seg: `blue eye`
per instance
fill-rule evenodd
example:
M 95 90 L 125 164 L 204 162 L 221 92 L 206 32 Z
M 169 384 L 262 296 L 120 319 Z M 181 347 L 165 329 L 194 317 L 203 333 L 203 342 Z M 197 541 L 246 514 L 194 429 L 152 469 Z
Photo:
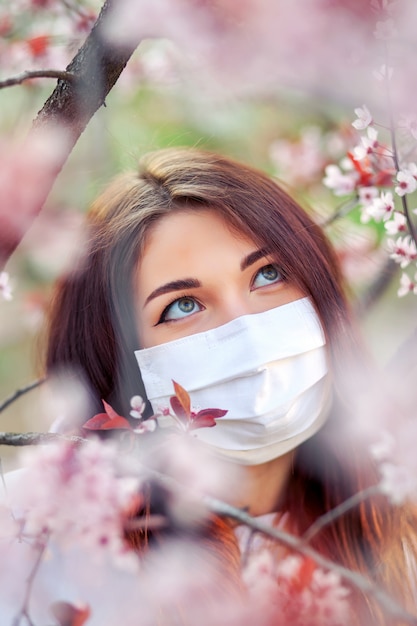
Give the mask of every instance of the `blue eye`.
M 274 264 L 270 264 L 261 268 L 256 274 L 252 284 L 252 289 L 255 289 L 282 281 L 283 277 L 281 273 Z
M 163 312 L 158 323 L 176 320 L 184 318 L 198 311 L 203 310 L 203 307 L 194 299 L 190 297 L 186 296 L 179 298 L 166 307 Z

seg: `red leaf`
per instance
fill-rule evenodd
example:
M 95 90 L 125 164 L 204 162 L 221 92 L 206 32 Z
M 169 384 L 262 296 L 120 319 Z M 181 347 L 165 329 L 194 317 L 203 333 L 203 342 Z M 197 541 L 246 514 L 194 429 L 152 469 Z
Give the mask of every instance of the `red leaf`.
M 101 430 L 120 429 L 127 429 L 132 430 L 132 428 L 128 420 L 125 418 L 121 416 L 117 416 L 109 420 L 101 426 Z
M 50 43 L 50 37 L 47 35 L 40 35 L 31 38 L 26 41 L 32 54 L 35 58 L 43 55 L 46 51 Z
M 226 410 L 218 409 L 212 408 L 214 409 L 205 409 L 201 410 L 196 414 L 192 415 L 191 419 L 191 423 L 189 427 L 190 430 L 206 427 L 212 427 L 216 425 L 215 419 L 223 417 L 228 411 Z
M 91 418 L 86 422 L 83 424 L 83 428 L 94 430 L 100 430 L 105 423 L 109 421 L 109 416 L 105 413 L 101 413 L 96 415 Z
M 102 400 L 106 413 L 101 413 L 94 416 L 85 423 L 83 427 L 92 430 L 126 429 L 133 430 L 128 420 L 122 416 L 119 415 L 106 401 Z
M 170 401 L 171 407 L 176 416 L 182 421 L 187 422 L 189 421 L 189 419 L 178 399 L 176 396 L 171 396 Z
M 191 403 L 189 395 L 183 387 L 174 381 L 172 381 L 174 385 L 175 395 L 170 398 L 171 407 L 177 417 L 184 421 L 188 422 L 191 417 Z
M 191 421 L 189 425 L 189 430 L 194 430 L 199 428 L 212 427 L 216 425 L 214 418 L 210 415 L 201 416 L 197 414 Z
M 102 400 L 105 410 L 110 419 L 115 419 L 121 417 L 105 400 Z
M 174 386 L 175 394 L 187 418 L 190 418 L 191 412 L 191 402 L 190 397 L 187 391 L 180 385 L 176 381 L 172 381 Z
M 213 408 L 208 408 L 210 409 L 205 409 L 201 410 L 198 412 L 196 417 L 200 417 L 202 416 L 209 415 L 213 417 L 214 418 L 220 418 L 227 414 L 228 410 L 217 409 Z

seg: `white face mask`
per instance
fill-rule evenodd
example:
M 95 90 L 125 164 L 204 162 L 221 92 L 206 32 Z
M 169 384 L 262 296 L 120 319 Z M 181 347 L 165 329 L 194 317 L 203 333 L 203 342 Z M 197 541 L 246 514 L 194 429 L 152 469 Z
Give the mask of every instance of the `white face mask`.
M 322 425 L 326 418 L 330 395 L 324 333 L 317 315 L 309 299 L 304 298 L 258 314 L 245 315 L 219 327 L 153 347 L 135 352 L 148 398 L 155 413 L 169 406 L 169 399 L 174 393 L 172 380 L 178 382 L 190 395 L 193 409 L 217 408 L 227 410 L 227 414 L 217 420 L 216 426 L 193 431 L 196 437 L 224 456 L 246 465 L 261 464 L 285 454 L 313 435 Z M 170 418 L 157 418 L 161 426 L 174 425 Z

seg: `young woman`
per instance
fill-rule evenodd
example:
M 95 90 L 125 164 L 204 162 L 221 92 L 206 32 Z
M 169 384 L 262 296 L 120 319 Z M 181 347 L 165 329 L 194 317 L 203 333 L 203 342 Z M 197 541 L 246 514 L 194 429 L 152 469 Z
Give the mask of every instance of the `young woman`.
M 291 533 L 301 536 L 318 517 L 377 480 L 372 465 L 342 426 L 349 416 L 346 394 L 361 349 L 351 317 L 335 255 L 321 230 L 289 195 L 265 174 L 218 155 L 190 149 L 167 149 L 144 156 L 138 172 L 118 177 L 93 204 L 89 219 L 89 247 L 79 266 L 57 286 L 50 318 L 46 369 L 50 372 L 68 368 L 82 376 L 90 391 L 94 413 L 101 411 L 101 398 L 123 415 L 128 415 L 130 397 L 139 394 L 148 399 L 145 416 L 150 417 L 172 394 L 172 379 L 177 380 L 190 394 L 192 403 L 202 408 L 214 407 L 229 411 L 213 428 L 198 429 L 197 436 L 220 455 L 244 467 L 246 492 L 235 505 L 247 507 L 251 515 L 285 513 Z M 327 526 L 310 542 L 321 554 L 372 579 L 405 606 L 412 609 L 413 583 L 408 565 L 416 556 L 414 516 L 406 507 L 400 510 L 374 498 L 362 503 Z M 225 521 L 216 521 L 204 538 L 219 555 L 219 562 L 236 567 L 233 529 Z M 366 597 L 351 602 L 355 610 L 351 623 L 386 623 L 377 603 Z M 131 534 L 132 546 L 147 541 Z

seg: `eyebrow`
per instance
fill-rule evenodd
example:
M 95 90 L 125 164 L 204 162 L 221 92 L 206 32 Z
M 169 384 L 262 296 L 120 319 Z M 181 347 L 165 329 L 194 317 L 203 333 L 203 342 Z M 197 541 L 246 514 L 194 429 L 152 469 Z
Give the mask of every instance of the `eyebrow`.
M 201 287 L 201 283 L 199 280 L 192 278 L 186 278 L 168 282 L 165 284 L 160 286 L 150 293 L 145 302 L 145 306 L 152 300 L 157 297 L 173 291 L 180 291 L 186 289 L 190 289 L 197 288 Z
M 145 306 L 152 300 L 160 296 L 171 292 L 180 291 L 187 289 L 191 289 L 200 288 L 202 285 L 200 281 L 194 278 L 186 278 L 184 279 L 180 279 L 166 283 L 158 287 L 153 291 L 149 295 L 146 299 L 144 305 Z M 243 271 L 255 263 L 260 259 L 265 257 L 268 253 L 266 249 L 260 249 L 251 253 L 242 259 L 240 265 L 241 272 Z
M 240 266 L 241 271 L 243 271 L 255 263 L 260 259 L 266 257 L 269 253 L 266 248 L 262 248 L 255 251 L 251 253 L 242 259 Z

